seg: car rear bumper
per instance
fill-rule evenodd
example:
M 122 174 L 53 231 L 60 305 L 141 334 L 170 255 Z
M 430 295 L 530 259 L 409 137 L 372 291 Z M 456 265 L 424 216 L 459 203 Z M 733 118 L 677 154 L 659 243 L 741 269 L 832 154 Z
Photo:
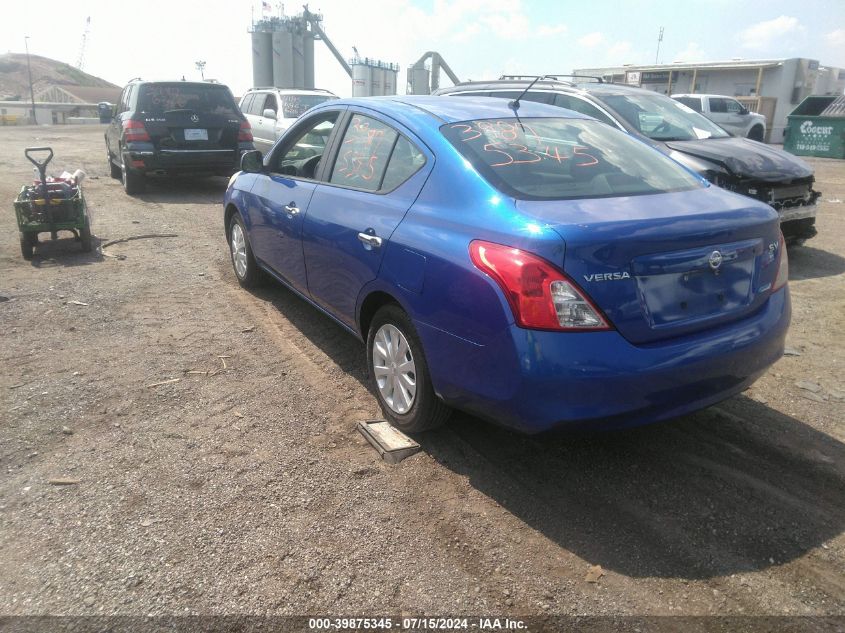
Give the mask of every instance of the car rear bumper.
M 422 323 L 418 324 L 437 393 L 450 405 L 523 432 L 537 433 L 560 427 L 603 429 L 640 425 L 679 416 L 708 406 L 744 390 L 781 356 L 791 313 L 788 288 L 775 293 L 757 313 L 741 321 L 705 332 L 635 347 L 615 331 L 587 333 L 559 333 L 528 330 L 513 326 L 486 345 L 477 345 Z
M 204 173 L 209 172 L 231 174 L 238 170 L 240 158 L 243 152 L 253 149 L 252 145 L 241 146 L 237 149 L 204 149 L 200 150 L 186 149 L 129 148 L 124 154 L 125 164 L 131 169 L 138 172 L 147 174 L 164 173 L 168 174 L 187 173 Z

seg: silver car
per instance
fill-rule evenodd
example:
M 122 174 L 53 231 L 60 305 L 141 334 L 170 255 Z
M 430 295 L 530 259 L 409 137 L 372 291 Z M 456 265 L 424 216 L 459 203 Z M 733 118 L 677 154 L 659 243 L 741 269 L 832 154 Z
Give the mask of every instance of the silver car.
M 309 109 L 326 101 L 339 98 L 328 90 L 312 89 L 307 90 L 275 88 L 255 88 L 247 91 L 240 101 L 240 109 L 251 125 L 256 148 L 266 152 L 297 118 Z
M 766 119 L 763 115 L 750 112 L 747 108 L 734 98 L 722 95 L 704 94 L 674 94 L 673 98 L 705 116 L 734 135 L 760 141 L 765 140 L 766 130 Z

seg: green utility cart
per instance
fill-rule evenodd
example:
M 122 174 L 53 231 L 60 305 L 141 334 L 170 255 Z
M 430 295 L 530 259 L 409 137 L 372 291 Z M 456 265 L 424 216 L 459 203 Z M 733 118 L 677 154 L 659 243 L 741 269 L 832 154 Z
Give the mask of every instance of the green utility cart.
M 787 125 L 784 143 L 784 150 L 797 155 L 845 159 L 845 96 L 809 96 L 803 100 L 787 118 Z
M 85 201 L 77 178 L 46 178 L 46 167 L 54 155 L 50 147 L 25 148 L 25 157 L 35 165 L 39 173 L 40 181 L 22 188 L 14 203 L 20 235 L 20 244 L 23 257 L 28 260 L 32 258 L 34 248 L 38 243 L 38 234 L 44 232 L 49 232 L 52 239 L 56 240 L 58 231 L 70 231 L 80 243 L 84 252 L 90 252 L 92 248 L 90 222 Z M 35 155 L 46 153 L 46 157 L 40 160 Z

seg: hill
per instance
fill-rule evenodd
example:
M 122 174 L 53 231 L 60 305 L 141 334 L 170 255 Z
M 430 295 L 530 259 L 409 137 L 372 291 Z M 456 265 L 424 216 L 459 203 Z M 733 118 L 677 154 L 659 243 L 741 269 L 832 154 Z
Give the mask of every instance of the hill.
M 119 89 L 119 87 L 103 79 L 89 74 L 63 62 L 40 56 L 30 55 L 34 91 L 36 95 L 41 91 L 54 86 L 97 88 L 110 88 Z M 29 99 L 29 80 L 27 72 L 27 58 L 25 54 L 8 53 L 0 55 L 0 100 Z

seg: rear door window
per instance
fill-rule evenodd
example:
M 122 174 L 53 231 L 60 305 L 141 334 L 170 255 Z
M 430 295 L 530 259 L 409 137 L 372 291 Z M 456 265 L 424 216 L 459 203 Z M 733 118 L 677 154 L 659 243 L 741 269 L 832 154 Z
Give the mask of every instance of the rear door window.
M 386 192 L 395 189 L 407 180 L 426 163 L 425 155 L 405 137 L 400 136 L 396 142 L 387 167 L 380 189 Z
M 385 173 L 388 161 L 398 136 L 397 132 L 387 125 L 375 119 L 355 112 L 352 117 L 340 145 L 330 179 L 330 183 L 371 191 L 379 191 Z
M 284 118 L 297 118 L 313 107 L 329 100 L 337 99 L 332 95 L 280 95 L 283 114 Z
M 695 111 L 700 113 L 702 110 L 701 100 L 699 98 L 689 97 L 677 97 L 676 100 L 682 103 Z
M 241 112 L 247 115 L 250 111 L 250 108 L 252 103 L 255 98 L 255 94 L 251 93 L 244 97 L 240 105 Z
M 267 95 L 267 93 L 256 93 L 254 96 L 254 100 L 250 103 L 249 113 L 255 115 L 261 115 L 263 111 L 264 105 Z

